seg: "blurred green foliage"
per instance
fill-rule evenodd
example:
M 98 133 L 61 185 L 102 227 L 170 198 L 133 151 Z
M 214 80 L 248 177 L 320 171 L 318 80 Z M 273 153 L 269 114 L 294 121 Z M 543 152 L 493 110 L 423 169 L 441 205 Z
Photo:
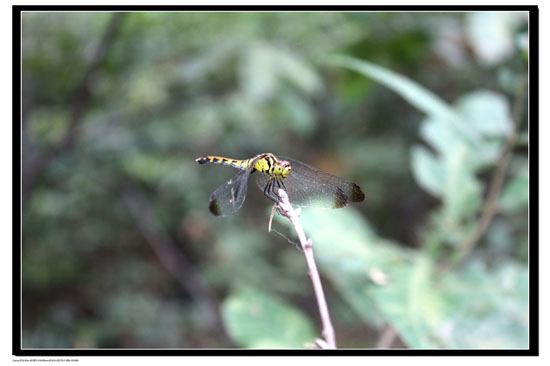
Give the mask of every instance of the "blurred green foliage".
M 252 183 L 244 207 L 231 217 L 215 218 L 208 213 L 208 195 L 235 173 L 231 168 L 197 165 L 193 160 L 202 154 L 246 158 L 265 152 L 287 155 L 360 184 L 366 194 L 366 202 L 339 210 L 305 210 L 301 217 L 307 233 L 313 240 L 339 347 L 373 348 L 390 326 L 396 333 L 392 347 L 433 348 L 528 348 L 528 253 L 527 209 L 529 192 L 527 116 L 523 81 L 527 73 L 526 12 L 433 13 L 235 12 L 130 13 L 26 12 L 22 15 L 23 105 L 23 179 L 24 189 L 22 262 L 23 308 L 23 347 L 97 347 L 214 348 L 218 347 L 301 348 L 320 336 L 319 318 L 303 255 L 283 237 L 267 232 L 270 203 Z M 477 241 L 469 242 L 480 226 L 495 172 L 504 167 L 503 182 L 494 201 L 495 213 Z M 276 228 L 295 241 L 285 219 L 277 217 Z

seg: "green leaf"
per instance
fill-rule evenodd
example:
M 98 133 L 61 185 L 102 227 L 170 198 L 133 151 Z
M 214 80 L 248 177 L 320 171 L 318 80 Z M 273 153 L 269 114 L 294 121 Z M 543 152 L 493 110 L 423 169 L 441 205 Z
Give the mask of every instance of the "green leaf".
M 166 177 L 181 169 L 181 162 L 176 159 L 163 156 L 159 154 L 152 154 L 136 152 L 137 153 L 127 153 L 122 156 L 122 165 L 126 173 L 137 179 L 153 183 L 157 183 Z
M 443 301 L 433 287 L 432 268 L 428 258 L 422 257 L 391 242 L 378 237 L 365 221 L 351 207 L 341 210 L 322 211 L 316 210 L 304 210 L 300 216 L 306 232 L 312 238 L 319 269 L 334 285 L 350 305 L 365 322 L 379 328 L 388 323 L 394 327 L 407 345 L 417 348 L 437 347 L 441 345 L 432 340 L 438 326 L 444 323 L 445 307 Z
M 446 123 L 447 127 L 455 129 L 462 139 L 470 145 L 475 146 L 479 144 L 479 138 L 464 122 L 459 114 L 455 112 L 454 108 L 447 103 L 434 93 L 412 80 L 402 75 L 370 62 L 343 55 L 332 55 L 325 62 L 330 65 L 340 66 L 349 68 L 375 80 L 394 91 L 419 110 L 425 113 L 431 118 L 440 120 Z
M 489 91 L 482 90 L 467 94 L 459 99 L 455 108 L 461 119 L 459 123 L 451 123 L 446 119 L 429 117 L 424 120 L 420 127 L 420 134 L 440 155 L 450 155 L 456 150 L 456 145 L 460 144 L 468 146 L 467 156 L 468 166 L 472 165 L 475 170 L 494 163 L 501 151 L 506 137 L 511 133 L 512 125 L 508 102 L 502 95 Z
M 379 311 L 375 298 L 370 293 L 372 288 L 380 285 L 387 274 L 408 262 L 409 252 L 388 240 L 384 240 L 378 237 L 356 211 L 351 208 L 340 210 L 310 210 L 304 209 L 300 217 L 305 231 L 313 239 L 315 255 L 318 260 L 319 271 L 329 278 L 348 303 L 363 320 L 372 326 L 380 328 L 385 324 L 386 320 Z
M 523 131 L 525 132 L 521 132 L 518 134 L 517 143 L 519 145 L 528 145 L 529 143 L 529 135 L 527 131 Z
M 277 86 L 277 80 L 276 69 L 273 63 L 273 49 L 267 45 L 262 43 L 258 43 L 247 48 L 243 55 L 243 59 L 240 64 L 240 80 L 241 86 L 248 98 L 256 102 L 262 102 L 273 95 Z
M 378 307 L 385 317 L 398 332 L 400 336 L 409 347 L 416 348 L 436 348 L 444 345 L 434 336 L 446 317 L 446 305 L 443 299 L 433 286 L 434 281 L 432 264 L 427 257 L 418 256 L 411 266 L 405 266 L 394 270 L 385 286 L 380 286 L 372 290 L 372 294 L 376 299 Z
M 414 146 L 411 151 L 412 161 L 412 171 L 415 178 L 421 187 L 436 197 L 442 197 L 444 191 L 445 179 L 445 169 L 440 160 L 438 159 L 425 148 L 421 146 Z
M 51 144 L 57 143 L 67 132 L 69 118 L 68 113 L 59 108 L 47 108 L 44 107 L 38 108 L 30 115 L 28 126 L 29 137 L 38 143 Z
M 500 267 L 490 272 L 476 264 L 450 272 L 437 273 L 434 261 L 416 251 L 410 251 L 377 236 L 360 215 L 351 208 L 326 211 L 304 209 L 300 217 L 306 233 L 312 238 L 319 269 L 365 322 L 380 329 L 383 324 L 391 324 L 405 343 L 413 348 L 525 348 L 528 331 L 528 277 L 527 268 L 516 265 Z
M 454 224 L 460 223 L 461 219 L 469 217 L 475 213 L 481 204 L 481 185 L 475 176 L 473 163 L 467 146 L 463 144 L 457 144 L 451 152 L 445 156 L 444 162 L 445 170 L 445 188 L 443 194 L 445 218 Z
M 479 60 L 488 65 L 493 65 L 503 61 L 512 55 L 515 49 L 514 40 L 514 33 L 519 23 L 528 18 L 528 13 L 524 12 L 471 12 L 466 15 L 465 31 L 467 39 Z
M 315 336 L 312 324 L 302 313 L 290 305 L 286 304 L 259 290 L 251 288 L 242 288 L 228 297 L 222 305 L 222 315 L 227 329 L 232 338 L 242 347 L 253 348 L 303 348 L 306 343 L 314 343 Z
M 512 131 L 512 120 L 510 112 L 509 104 L 505 97 L 501 94 L 486 90 L 480 90 L 463 95 L 457 102 L 457 111 L 464 116 L 464 121 L 468 121 L 468 126 L 477 129 L 482 135 L 493 137 L 504 137 L 509 135 Z
M 277 49 L 275 52 L 277 59 L 278 74 L 292 83 L 304 93 L 307 94 L 313 94 L 319 92 L 322 88 L 322 82 L 320 77 L 312 66 L 312 65 L 300 59 L 298 54 L 290 52 L 289 50 Z
M 295 130 L 301 134 L 311 133 L 316 128 L 313 110 L 310 105 L 301 95 L 290 92 L 288 92 L 281 95 L 280 98 L 281 105 L 285 112 L 285 115 L 288 116 L 289 123 Z
M 457 144 L 462 142 L 463 140 L 460 135 L 452 125 L 440 119 L 428 117 L 421 122 L 420 129 L 420 136 L 436 150 L 441 155 L 447 155 L 453 148 Z
M 240 70 L 240 76 L 241 84 L 247 96 L 257 102 L 262 102 L 276 94 L 277 88 L 279 88 L 283 81 L 288 81 L 305 94 L 312 94 L 318 92 L 322 87 L 321 79 L 313 67 L 309 64 L 301 60 L 297 55 L 283 48 L 274 46 L 268 43 L 258 42 L 247 48 L 242 60 Z
M 464 268 L 460 269 L 460 273 L 451 273 L 443 277 L 441 286 L 444 290 L 444 296 L 448 298 L 449 312 L 452 316 L 446 321 L 445 331 L 442 335 L 451 348 L 469 348 L 504 349 L 527 348 L 529 339 L 528 284 L 528 267 L 510 263 L 490 271 L 486 270 L 480 263 L 475 262 Z
M 414 146 L 411 153 L 412 157 L 412 171 L 415 178 L 422 188 L 441 200 L 443 204 L 441 222 L 446 235 L 450 241 L 457 242 L 464 234 L 464 225 L 468 225 L 468 221 L 481 205 L 481 185 L 475 176 L 475 170 L 476 166 L 468 148 L 462 141 L 454 140 L 445 149 L 445 154 L 436 157 L 425 148 L 420 146 Z
M 529 198 L 529 179 L 527 175 L 523 175 L 516 177 L 509 181 L 503 191 L 500 198 L 499 207 L 503 210 L 511 212 L 523 209 L 527 209 L 528 202 Z
M 411 104 L 428 115 L 445 119 L 458 120 L 459 118 L 450 105 L 433 93 L 419 84 L 402 75 L 370 62 L 343 55 L 332 55 L 326 61 L 327 65 L 342 66 L 356 71 L 379 82 L 397 93 Z

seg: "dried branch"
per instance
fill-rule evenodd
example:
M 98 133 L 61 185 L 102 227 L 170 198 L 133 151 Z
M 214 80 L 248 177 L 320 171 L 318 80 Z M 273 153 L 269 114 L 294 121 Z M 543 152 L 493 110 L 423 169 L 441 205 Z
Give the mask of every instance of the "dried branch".
M 384 329 L 380 338 L 377 344 L 376 348 L 381 349 L 383 349 L 390 348 L 397 336 L 397 332 L 396 331 L 391 325 L 387 325 Z
M 296 232 L 303 250 L 309 270 L 309 275 L 312 281 L 317 301 L 323 327 L 322 335 L 325 339 L 317 339 L 316 343 L 319 348 L 326 349 L 336 349 L 336 345 L 334 329 L 331 322 L 330 317 L 319 274 L 316 265 L 313 253 L 313 245 L 312 240 L 307 238 L 299 219 L 299 211 L 294 210 L 290 204 L 287 193 L 283 189 L 279 189 L 278 194 L 280 198 L 277 208 L 279 212 L 290 220 Z
M 475 246 L 485 233 L 497 212 L 498 212 L 498 199 L 502 190 L 508 166 L 512 156 L 513 150 L 517 142 L 518 135 L 527 89 L 527 76 L 524 75 L 516 87 L 515 98 L 512 114 L 513 118 L 513 128 L 502 153 L 497 161 L 495 170 L 493 174 L 487 196 L 483 206 L 476 230 L 473 235 L 462 242 L 458 244 L 459 250 L 454 261 L 455 263 L 463 259 Z

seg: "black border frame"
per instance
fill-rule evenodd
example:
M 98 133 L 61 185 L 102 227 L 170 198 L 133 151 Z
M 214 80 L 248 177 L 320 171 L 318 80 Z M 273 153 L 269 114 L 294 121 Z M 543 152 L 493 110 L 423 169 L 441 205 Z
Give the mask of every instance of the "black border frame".
M 12 356 L 71 356 L 75 357 L 88 356 L 195 356 L 203 355 L 216 356 L 317 356 L 321 355 L 334 356 L 349 356 L 353 355 L 378 356 L 539 356 L 539 206 L 538 200 L 539 110 L 539 10 L 537 5 L 526 5 L 426 6 L 279 6 L 268 5 L 262 6 L 226 6 L 222 5 L 200 6 L 134 6 L 47 5 L 13 5 L 12 10 L 12 61 L 13 73 L 12 77 L 13 101 L 13 173 L 13 249 L 12 298 L 13 313 L 12 326 Z M 21 75 L 22 71 L 21 48 L 21 13 L 25 11 L 153 11 L 318 11 L 479 11 L 529 11 L 529 144 L 528 148 L 530 177 L 529 182 L 530 195 L 529 208 L 529 308 L 530 324 L 529 331 L 530 347 L 526 349 L 510 349 L 506 350 L 486 349 L 453 349 L 449 350 L 439 349 L 428 350 L 422 349 L 356 349 L 318 350 L 297 349 L 287 350 L 227 349 L 27 349 L 21 348 L 21 299 L 22 293 L 21 274 L 21 173 L 22 169 L 21 150 Z

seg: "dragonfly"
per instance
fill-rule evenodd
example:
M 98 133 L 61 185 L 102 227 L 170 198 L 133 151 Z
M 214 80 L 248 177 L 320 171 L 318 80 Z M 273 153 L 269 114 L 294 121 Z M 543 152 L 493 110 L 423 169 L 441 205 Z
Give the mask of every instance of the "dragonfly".
M 349 202 L 362 202 L 366 196 L 358 185 L 338 176 L 323 172 L 304 163 L 288 157 L 277 158 L 273 153 L 263 153 L 249 159 L 240 160 L 217 156 L 203 156 L 194 160 L 200 164 L 212 163 L 229 166 L 239 169 L 238 173 L 228 181 L 220 186 L 209 197 L 209 211 L 216 216 L 226 216 L 234 213 L 242 207 L 246 197 L 249 177 L 254 174 L 258 186 L 268 198 L 275 203 L 279 202 L 278 189 L 285 189 L 291 204 L 298 207 L 337 208 L 345 207 Z

